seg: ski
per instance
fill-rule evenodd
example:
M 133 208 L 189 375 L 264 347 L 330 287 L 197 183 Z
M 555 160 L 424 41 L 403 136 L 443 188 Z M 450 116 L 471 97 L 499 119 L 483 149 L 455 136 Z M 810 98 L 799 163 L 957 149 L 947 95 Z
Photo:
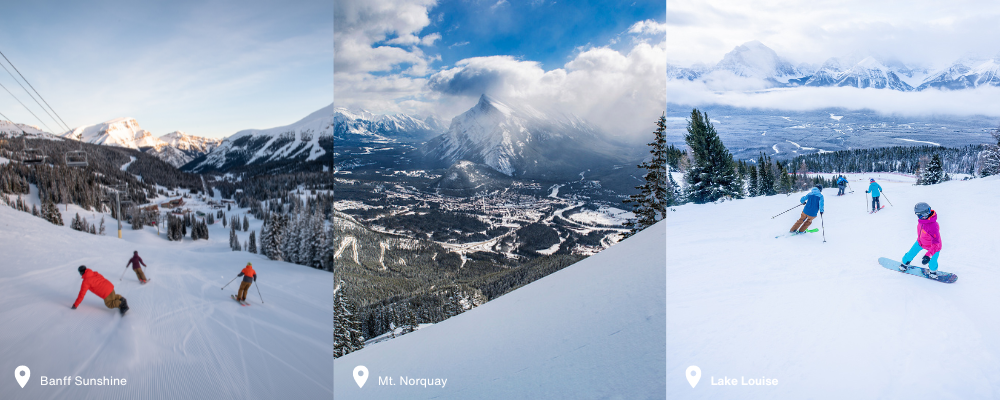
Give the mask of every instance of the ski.
M 804 232 L 787 232 L 783 234 L 776 236 L 775 238 L 787 237 L 800 235 L 806 233 L 814 233 L 819 231 L 819 228 L 812 228 L 814 229 L 809 229 Z
M 873 214 L 886 207 L 884 206 L 880 206 L 879 208 L 870 212 L 869 213 L 869 214 Z
M 958 278 L 956 274 L 941 271 L 937 271 L 937 278 L 932 278 L 927 274 L 931 271 L 927 268 L 909 265 L 906 271 L 900 271 L 898 267 L 903 263 L 882 256 L 878 261 L 884 267 L 891 270 L 929 279 L 938 281 L 944 283 L 954 283 Z
M 231 295 L 231 297 L 233 300 L 238 302 L 242 306 L 248 306 L 251 305 L 247 302 L 243 302 L 237 299 L 235 295 Z

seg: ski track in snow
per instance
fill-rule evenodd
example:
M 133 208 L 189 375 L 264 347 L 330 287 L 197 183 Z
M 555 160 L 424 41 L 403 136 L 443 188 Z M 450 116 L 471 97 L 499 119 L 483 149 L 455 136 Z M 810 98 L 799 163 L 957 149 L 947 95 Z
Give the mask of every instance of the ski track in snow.
M 211 240 L 168 242 L 150 226 L 138 232 L 125 227 L 123 240 L 116 237 L 114 220 L 107 216 L 108 236 L 94 236 L 56 225 L 0 205 L 0 317 L 8 329 L 0 330 L 0 359 L 31 368 L 31 381 L 22 390 L 13 379 L 0 379 L 0 391 L 4 398 L 46 399 L 67 398 L 221 399 L 330 398 L 332 394 L 330 350 L 332 346 L 331 300 L 332 278 L 331 273 L 267 259 L 262 256 L 228 250 L 228 229 L 217 223 L 209 226 Z M 82 264 L 99 272 L 115 286 L 115 292 L 127 298 L 130 309 L 124 318 L 89 291 L 76 311 L 70 309 L 79 291 L 81 280 L 75 268 Z M 238 280 L 221 289 L 250 260 L 262 277 L 247 295 L 252 306 L 242 308 L 228 297 L 238 289 Z M 40 377 L 127 378 L 126 386 L 40 386 Z M 146 262 L 150 283 L 140 286 L 133 271 L 123 266 L 135 249 Z M 95 223 L 91 211 L 59 208 L 66 221 L 77 213 Z M 37 188 L 26 201 L 37 202 Z M 260 230 L 260 221 L 253 221 L 251 229 Z M 249 233 L 238 232 L 242 242 Z
M 667 391 L 687 399 L 916 398 L 1000 398 L 1000 306 L 995 289 L 1000 286 L 1000 270 L 996 262 L 996 237 L 986 234 L 1000 224 L 1000 214 L 995 212 L 995 199 L 1000 198 L 1000 177 L 948 182 L 931 186 L 912 186 L 912 179 L 896 182 L 875 178 L 885 190 L 882 212 L 868 214 L 867 178 L 879 174 L 847 174 L 855 193 L 838 197 L 835 190 L 825 189 L 825 214 L 811 225 L 822 232 L 777 239 L 773 236 L 788 231 L 800 213 L 796 210 L 773 219 L 769 217 L 795 205 L 802 193 L 755 198 L 707 205 L 682 205 L 669 215 L 667 281 Z M 945 284 L 887 270 L 877 262 L 879 256 L 900 260 L 916 239 L 917 220 L 911 211 L 914 203 L 927 201 L 938 213 L 943 245 L 939 261 L 941 270 L 958 274 L 958 282 Z M 777 378 L 780 385 L 759 387 L 710 385 L 722 378 Z M 683 375 L 691 364 L 701 368 L 701 381 L 693 390 Z
M 924 141 L 910 139 L 902 138 L 895 138 L 898 140 L 906 141 L 910 142 L 919 143 L 923 143 L 932 145 L 937 146 L 941 146 L 939 143 Z

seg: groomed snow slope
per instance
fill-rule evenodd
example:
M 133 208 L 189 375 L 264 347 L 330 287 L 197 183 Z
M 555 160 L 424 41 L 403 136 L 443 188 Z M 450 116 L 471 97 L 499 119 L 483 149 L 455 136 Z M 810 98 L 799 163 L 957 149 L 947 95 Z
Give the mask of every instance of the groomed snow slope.
M 796 205 L 803 193 L 756 198 L 708 205 L 684 205 L 669 215 L 667 282 L 667 394 L 671 399 L 863 399 L 977 399 L 1000 398 L 1000 268 L 996 230 L 1000 223 L 996 200 L 1000 198 L 1000 177 L 951 182 L 930 186 L 914 186 L 893 176 L 894 183 L 876 178 L 885 190 L 882 212 L 870 215 L 865 209 L 868 174 L 850 176 L 854 193 L 837 198 L 835 189 L 825 189 L 825 219 L 812 225 L 825 230 L 826 244 L 821 233 L 775 239 L 776 235 L 789 231 L 801 208 L 774 218 L 770 217 Z M 916 239 L 917 220 L 912 211 L 915 202 L 928 202 L 938 213 L 943 245 L 939 261 L 941 270 L 956 273 L 960 278 L 950 285 L 888 270 L 877 264 L 879 256 L 900 260 Z M 778 378 L 778 386 L 712 386 L 724 378 Z M 692 364 L 701 368 L 701 381 L 693 389 L 683 375 Z
M 334 360 L 334 399 L 664 399 L 664 337 L 665 223 L 660 223 L 634 236 L 582 261 L 467 312 L 402 337 L 374 345 Z M 444 387 L 400 386 L 400 376 L 413 378 L 448 379 Z M 353 369 L 364 364 L 371 376 L 361 389 L 352 378 Z M 379 376 L 392 378 L 395 386 L 379 385 Z
M 225 399 L 330 398 L 332 394 L 331 338 L 332 274 L 296 265 L 273 261 L 245 252 L 233 252 L 227 247 L 228 231 L 218 222 L 209 228 L 212 241 L 169 242 L 148 227 L 141 231 L 124 230 L 125 239 L 117 239 L 113 221 L 108 218 L 108 236 L 94 236 L 62 227 L 0 205 L 0 348 L 0 369 L 11 371 L 21 364 L 30 367 L 31 381 L 22 389 L 12 378 L 0 379 L 0 397 L 7 399 Z M 97 271 L 114 284 L 116 292 L 127 298 L 131 309 L 124 318 L 89 291 L 77 310 L 70 310 L 82 282 L 76 270 L 82 263 Z M 251 287 L 248 299 L 253 305 L 243 308 L 228 297 L 238 290 L 239 280 L 220 290 L 249 260 L 260 274 L 259 289 L 266 304 L 261 304 L 257 289 Z M 40 386 L 42 377 L 127 378 L 126 386 Z M 141 287 L 131 269 L 118 281 L 133 250 L 138 250 L 145 262 L 150 283 Z

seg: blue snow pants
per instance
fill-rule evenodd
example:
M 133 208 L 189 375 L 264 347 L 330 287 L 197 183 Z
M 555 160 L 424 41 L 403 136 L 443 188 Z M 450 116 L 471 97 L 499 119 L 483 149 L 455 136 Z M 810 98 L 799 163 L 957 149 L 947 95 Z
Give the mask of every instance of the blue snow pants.
M 902 260 L 904 264 L 912 261 L 923 248 L 920 245 L 918 240 L 914 244 L 908 252 L 904 255 Z M 940 254 L 940 250 L 932 256 L 928 265 L 930 270 L 935 271 L 938 269 L 938 257 Z

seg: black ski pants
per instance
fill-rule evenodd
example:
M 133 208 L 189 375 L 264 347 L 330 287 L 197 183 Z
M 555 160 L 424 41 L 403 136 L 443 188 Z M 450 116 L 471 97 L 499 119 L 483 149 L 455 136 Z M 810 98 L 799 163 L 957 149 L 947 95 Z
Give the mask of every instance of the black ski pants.
M 880 209 L 880 196 L 873 196 L 872 199 L 872 209 L 873 211 L 878 209 L 879 207 Z

